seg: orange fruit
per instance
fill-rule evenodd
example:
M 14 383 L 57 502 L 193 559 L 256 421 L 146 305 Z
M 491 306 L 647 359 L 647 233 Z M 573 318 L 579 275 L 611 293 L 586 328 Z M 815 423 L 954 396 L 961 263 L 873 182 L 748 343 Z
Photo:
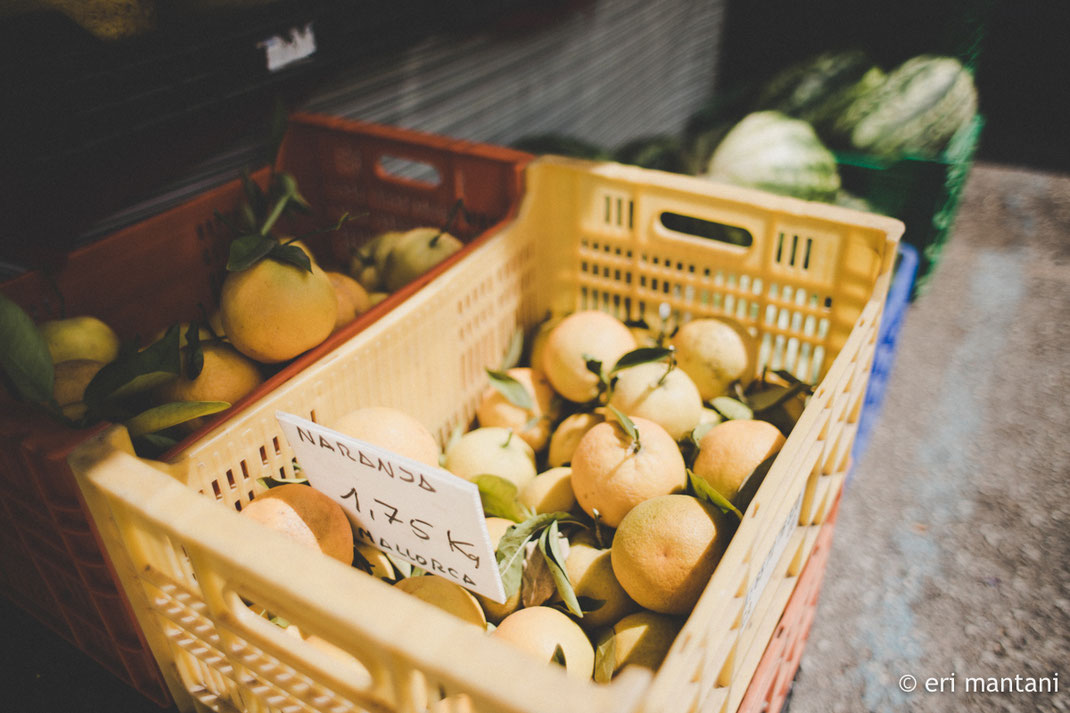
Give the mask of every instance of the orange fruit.
M 599 650 L 605 650 L 601 645 L 609 636 L 614 639 L 612 650 L 615 659 L 604 668 L 611 678 L 618 673 L 626 666 L 639 666 L 655 671 L 659 668 L 683 625 L 683 621 L 679 618 L 650 611 L 641 611 L 626 615 L 618 621 L 599 638 Z M 596 666 L 596 681 L 602 668 L 603 662 L 599 662 Z
M 681 326 L 670 342 L 675 347 L 679 367 L 691 377 L 698 389 L 703 401 L 708 401 L 724 393 L 730 383 L 738 379 L 746 383 L 753 375 L 756 358 L 756 345 L 754 340 L 740 324 L 731 319 L 722 317 L 692 320 Z
M 651 362 L 620 370 L 615 376 L 608 403 L 630 417 L 641 417 L 659 423 L 677 442 L 686 437 L 700 421 L 703 405 L 698 389 L 687 373 L 664 362 Z
M 466 589 L 455 583 L 435 575 L 421 575 L 402 579 L 396 583 L 395 587 L 467 622 L 482 629 L 486 629 L 486 619 L 483 611 L 474 595 Z
M 615 533 L 611 549 L 613 571 L 624 590 L 642 607 L 662 614 L 686 614 L 693 608 L 723 554 L 731 535 L 731 523 L 719 508 L 683 493 L 656 497 L 639 504 L 624 517 Z
M 579 537 L 570 542 L 565 568 L 576 596 L 602 601 L 601 605 L 583 614 L 579 621 L 580 626 L 588 632 L 612 624 L 639 606 L 627 595 L 615 576 L 612 568 L 610 549 L 601 549 L 590 537 Z
M 338 329 L 352 321 L 359 315 L 368 310 L 371 305 L 368 293 L 360 283 L 347 275 L 339 272 L 327 271 L 326 274 L 335 292 L 337 308 L 334 330 Z
M 80 418 L 85 414 L 87 407 L 83 402 L 85 390 L 90 382 L 105 365 L 103 362 L 87 359 L 71 359 L 54 364 L 53 396 L 57 404 L 68 418 L 76 419 Z
M 522 488 L 537 474 L 534 452 L 524 440 L 506 428 L 488 426 L 474 429 L 464 434 L 447 449 L 444 468 L 457 476 L 470 480 L 480 475 L 494 475 L 513 482 L 518 488 Z
M 226 343 L 202 344 L 203 366 L 197 378 L 189 379 L 183 374 L 161 385 L 156 393 L 161 402 L 187 401 L 223 401 L 233 404 L 257 388 L 263 381 L 258 365 Z M 213 417 L 207 416 L 185 422 L 182 426 L 185 430 L 194 431 Z M 182 350 L 184 360 L 187 348 Z
M 228 273 L 223 283 L 220 308 L 223 327 L 227 337 L 237 350 L 251 358 L 264 363 L 275 363 L 288 360 L 320 344 L 334 330 L 337 312 L 337 301 L 334 288 L 323 270 L 313 262 L 310 271 L 268 258 L 243 271 Z
M 306 546 L 320 551 L 329 556 L 350 565 L 353 559 L 353 535 L 349 520 L 341 506 L 325 494 L 305 484 L 289 483 L 271 489 L 263 493 L 242 508 L 241 515 L 261 523 Z
M 736 499 L 740 490 L 749 477 L 762 462 L 779 452 L 786 440 L 778 428 L 767 422 L 759 420 L 740 419 L 726 421 L 711 428 L 699 441 L 699 452 L 694 463 L 693 472 L 708 483 L 723 496 L 738 506 Z
M 506 370 L 506 374 L 514 379 L 527 391 L 532 403 L 532 408 L 523 408 L 513 403 L 500 391 L 492 385 L 486 388 L 477 407 L 476 416 L 480 426 L 502 427 L 511 429 L 536 451 L 542 450 L 548 442 L 555 409 L 555 394 L 550 384 L 541 373 L 526 367 L 517 367 Z
M 602 522 L 610 527 L 617 527 L 628 511 L 643 501 L 656 496 L 685 490 L 687 483 L 686 466 L 676 441 L 656 422 L 634 417 L 633 422 L 639 433 L 639 445 L 637 449 L 618 423 L 609 421 L 593 426 L 581 439 L 572 458 L 572 485 L 578 504 L 592 517 L 597 513 Z
M 597 411 L 592 413 L 578 413 L 567 416 L 554 430 L 550 438 L 547 459 L 548 466 L 554 467 L 566 465 L 571 462 L 576 446 L 589 429 L 595 425 L 604 421 L 604 416 L 601 412 Z
M 502 620 L 491 634 L 496 638 L 506 641 L 536 659 L 548 663 L 553 661 L 555 651 L 559 645 L 564 655 L 566 670 L 570 676 L 586 679 L 592 677 L 594 662 L 593 646 L 581 627 L 561 611 L 550 607 L 536 606 L 517 610 Z
M 609 371 L 621 356 L 637 347 L 635 339 L 628 327 L 611 315 L 597 310 L 587 310 L 569 314 L 552 328 L 541 351 L 541 366 L 551 384 L 560 395 L 573 402 L 587 402 L 598 396 L 598 377 L 587 369 L 587 358 L 600 361 L 605 372 Z
M 571 468 L 565 467 L 555 467 L 541 473 L 525 484 L 518 494 L 518 501 L 538 514 L 546 513 L 571 511 L 576 504 L 575 496 L 572 490 L 571 481 Z
M 359 408 L 334 421 L 329 427 L 343 434 L 372 444 L 433 467 L 439 467 L 439 446 L 431 432 L 417 419 L 398 409 L 387 407 L 374 406 Z

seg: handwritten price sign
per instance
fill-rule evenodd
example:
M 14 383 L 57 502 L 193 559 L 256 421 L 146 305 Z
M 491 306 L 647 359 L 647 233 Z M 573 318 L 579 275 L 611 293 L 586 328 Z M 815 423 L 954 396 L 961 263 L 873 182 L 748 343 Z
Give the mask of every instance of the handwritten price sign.
M 310 484 L 339 503 L 349 516 L 357 539 L 430 572 L 450 580 L 499 602 L 505 601 L 505 593 L 486 526 L 478 489 L 475 484 L 452 474 L 345 435 L 291 414 L 277 412 L 276 416 Z

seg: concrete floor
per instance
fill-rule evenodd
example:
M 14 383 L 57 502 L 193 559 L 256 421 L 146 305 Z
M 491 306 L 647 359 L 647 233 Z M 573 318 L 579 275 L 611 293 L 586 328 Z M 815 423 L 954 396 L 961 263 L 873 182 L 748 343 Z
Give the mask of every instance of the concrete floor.
M 845 494 L 820 604 L 790 706 L 792 713 L 920 711 L 1070 711 L 1070 611 L 1070 398 L 1070 236 L 1070 178 L 981 164 L 972 170 L 951 240 L 927 292 L 909 308 L 879 424 Z M 1024 690 L 1027 677 L 1046 677 L 1057 693 L 966 693 L 966 677 L 1016 677 Z M 928 678 L 946 678 L 943 692 L 926 692 Z
M 1070 316 L 1070 175 L 1051 175 L 981 164 L 972 171 L 952 237 L 927 292 L 909 309 L 881 417 L 845 496 L 817 616 L 790 705 L 792 713 L 919 711 L 1067 711 L 1070 705 L 1070 585 L 1070 447 L 1064 435 L 1070 423 L 1070 335 L 1062 322 Z M 161 711 L 35 622 L 0 601 L 0 636 L 6 653 L 0 671 L 12 713 L 111 711 L 118 713 Z M 1048 677 L 1059 676 L 1059 693 L 965 693 L 966 677 Z M 956 691 L 924 693 L 926 678 L 955 675 Z M 898 685 L 903 675 L 916 676 L 919 690 L 906 694 Z

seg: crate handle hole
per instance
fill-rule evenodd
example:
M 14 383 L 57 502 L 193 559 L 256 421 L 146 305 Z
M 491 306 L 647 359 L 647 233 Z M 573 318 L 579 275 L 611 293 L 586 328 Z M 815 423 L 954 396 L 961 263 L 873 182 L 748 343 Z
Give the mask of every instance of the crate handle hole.
M 414 183 L 427 188 L 436 188 L 442 185 L 442 176 L 436 167 L 428 163 L 391 155 L 384 155 L 379 158 L 377 165 L 377 173 L 384 178 L 407 183 Z
M 660 222 L 666 229 L 691 236 L 745 248 L 750 247 L 753 243 L 753 235 L 746 229 L 736 226 L 729 225 L 669 211 L 663 211 L 659 216 Z

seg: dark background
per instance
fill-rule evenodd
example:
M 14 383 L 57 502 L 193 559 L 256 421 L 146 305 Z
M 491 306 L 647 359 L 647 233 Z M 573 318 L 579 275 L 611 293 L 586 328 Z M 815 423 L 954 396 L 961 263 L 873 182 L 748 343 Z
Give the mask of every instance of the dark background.
M 518 32 L 549 26 L 566 13 L 583 11 L 591 4 L 583 0 L 434 2 L 429 0 L 316 0 L 310 3 L 286 0 L 208 16 L 160 13 L 157 32 L 114 42 L 101 41 L 57 12 L 0 16 L 0 91 L 5 107 L 0 114 L 0 205 L 6 218 L 0 230 L 0 258 L 38 265 L 51 249 L 64 250 L 98 220 L 143 199 L 205 159 L 252 135 L 267 135 L 267 119 L 277 99 L 293 108 L 346 65 L 417 41 L 429 33 Z M 825 49 L 863 47 L 888 66 L 920 52 L 953 53 L 975 69 L 985 127 L 978 158 L 1051 171 L 1070 171 L 1070 146 L 1064 126 L 1070 95 L 1063 75 L 1070 62 L 1066 33 L 1070 28 L 1070 4 L 1037 0 L 905 0 L 895 3 L 871 0 L 736 0 L 726 3 L 718 76 L 707 93 L 767 75 L 791 61 Z M 255 40 L 314 19 L 319 49 L 311 59 L 274 77 L 267 74 Z
M 113 44 L 101 43 L 61 16 L 48 14 L 0 17 L 0 156 L 0 257 L 42 259 L 65 248 L 95 221 L 149 195 L 200 161 L 252 132 L 266 131 L 266 119 L 277 96 L 295 106 L 320 82 L 354 59 L 414 41 L 428 32 L 521 31 L 535 23 L 542 26 L 585 3 L 564 1 L 545 3 L 340 2 L 321 0 L 303 3 L 283 2 L 221 18 L 211 26 L 180 17 L 163 33 Z M 958 54 L 974 64 L 985 123 L 978 159 L 1062 174 L 1070 172 L 1070 142 L 1067 125 L 1070 11 L 1067 3 L 1038 0 L 851 2 L 844 0 L 734 0 L 727 5 L 719 77 L 721 83 L 768 74 L 792 58 L 815 51 L 861 44 L 889 63 L 923 51 Z M 1 670 L 11 711 L 146 711 L 159 709 L 95 664 L 92 660 L 0 597 L 0 635 L 5 653 Z M 311 14 L 318 19 L 320 49 L 315 59 L 283 77 L 267 78 L 258 73 L 255 59 L 233 49 L 273 28 L 283 30 Z
M 1070 104 L 1070 86 L 1062 77 L 1070 65 L 1070 4 L 1037 0 L 903 0 L 893 3 L 870 0 L 738 0 L 729 4 L 720 72 L 724 84 L 743 76 L 768 76 L 795 58 L 827 50 L 861 47 L 888 67 L 918 53 L 951 54 L 974 69 L 985 126 L 978 159 L 1057 172 L 1070 172 L 1070 133 L 1067 129 L 1067 108 Z

